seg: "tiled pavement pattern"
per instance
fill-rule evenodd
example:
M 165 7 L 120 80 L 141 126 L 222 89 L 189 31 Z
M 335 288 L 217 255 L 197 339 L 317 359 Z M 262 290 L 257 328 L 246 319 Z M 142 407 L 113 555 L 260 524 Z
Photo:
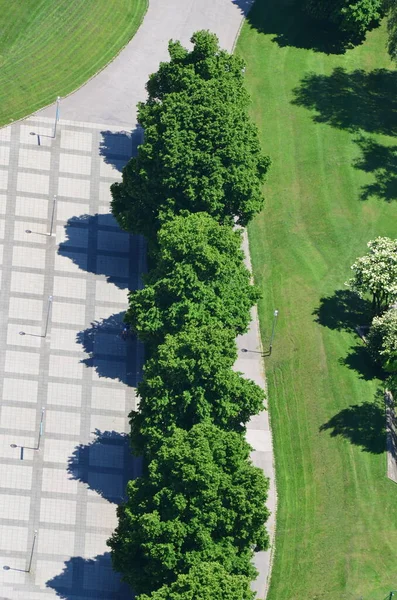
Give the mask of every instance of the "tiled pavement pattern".
M 61 121 L 54 140 L 51 120 L 35 117 L 0 130 L 0 256 L 1 260 L 0 449 L 0 599 L 47 600 L 51 598 L 108 600 L 132 597 L 112 572 L 105 542 L 116 523 L 115 509 L 123 494 L 126 481 L 139 468 L 131 458 L 125 436 L 128 426 L 127 414 L 135 405 L 134 388 L 142 366 L 142 348 L 133 338 L 123 342 L 119 334 L 129 288 L 140 286 L 139 274 L 143 271 L 144 250 L 141 238 L 122 233 L 109 213 L 109 185 L 121 176 L 120 170 L 131 155 L 135 142 L 132 133 L 91 124 Z M 37 533 L 31 572 L 27 572 L 35 529 Z M 43 432 L 38 450 L 40 419 L 44 407 Z M 48 235 L 54 215 L 53 236 Z M 48 315 L 48 333 L 44 337 Z

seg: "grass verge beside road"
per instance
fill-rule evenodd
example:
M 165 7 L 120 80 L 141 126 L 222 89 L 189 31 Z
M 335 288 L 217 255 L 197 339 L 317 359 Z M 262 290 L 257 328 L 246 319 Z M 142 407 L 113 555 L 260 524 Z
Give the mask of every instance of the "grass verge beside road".
M 397 589 L 397 487 L 386 479 L 383 402 L 379 395 L 380 383 L 354 330 L 355 324 L 366 321 L 365 308 L 352 303 L 344 285 L 355 257 L 365 254 L 367 241 L 381 234 L 396 238 L 397 192 L 397 154 L 396 141 L 397 75 L 386 54 L 386 31 L 373 31 L 365 44 L 342 55 L 326 54 L 310 39 L 304 39 L 302 25 L 295 19 L 290 1 L 258 0 L 244 26 L 236 50 L 247 61 L 246 82 L 253 99 L 252 113 L 259 127 L 264 150 L 274 161 L 265 189 L 266 208 L 249 228 L 250 246 L 256 282 L 265 293 L 259 309 L 264 347 L 268 344 L 274 307 L 281 310 L 272 355 L 265 363 L 274 438 L 279 502 L 275 558 L 268 600 L 308 600 L 382 600 L 389 590 Z
M 65 96 L 80 86 L 108 63 L 134 35 L 142 20 L 148 5 L 148 0 L 26 0 L 22 3 L 0 0 L 0 126 L 22 117 L 54 101 L 58 95 Z

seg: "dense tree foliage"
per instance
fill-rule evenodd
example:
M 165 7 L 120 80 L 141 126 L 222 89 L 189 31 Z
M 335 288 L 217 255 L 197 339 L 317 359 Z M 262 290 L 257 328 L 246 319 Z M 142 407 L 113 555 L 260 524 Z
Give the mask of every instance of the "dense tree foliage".
M 267 549 L 268 537 L 264 524 L 268 516 L 266 505 L 268 482 L 260 469 L 253 466 L 249 460 L 250 447 L 241 435 L 233 432 L 224 432 L 209 422 L 196 425 L 188 431 L 177 429 L 158 450 L 154 459 L 149 462 L 147 476 L 128 482 L 128 501 L 118 509 L 119 524 L 108 544 L 112 549 L 115 568 L 123 574 L 123 579 L 132 584 L 136 593 L 147 593 L 174 582 L 177 577 L 203 561 L 221 563 L 228 573 L 252 578 L 256 574 L 252 563 L 253 549 Z
M 210 419 L 222 429 L 245 432 L 244 426 L 252 415 L 263 411 L 264 391 L 257 385 L 231 369 L 237 357 L 234 333 L 224 329 L 220 323 L 214 322 L 205 327 L 189 327 L 174 335 L 168 335 L 163 343 L 146 363 L 144 379 L 137 388 L 140 398 L 139 411 L 131 413 L 131 437 L 134 451 L 141 454 L 151 452 L 161 444 L 166 436 L 175 426 L 187 429 L 206 419 Z
M 306 0 L 305 5 L 306 11 L 312 16 L 321 20 L 331 22 L 350 37 L 352 42 L 357 42 L 362 40 L 368 30 L 378 25 L 385 12 L 385 4 L 384 0 Z
M 219 563 L 213 563 L 203 562 L 192 567 L 188 573 L 179 575 L 175 582 L 169 585 L 162 586 L 158 591 L 153 592 L 150 596 L 144 595 L 139 596 L 138 600 L 253 600 L 255 595 L 250 588 L 250 583 L 248 578 L 243 576 L 229 574 Z
M 351 268 L 355 275 L 346 283 L 350 288 L 358 293 L 362 297 L 368 294 L 372 294 L 372 305 L 374 313 L 379 315 L 384 310 L 393 302 L 397 301 L 397 239 L 392 239 L 385 237 L 379 237 L 367 243 L 369 251 L 366 255 L 357 259 Z
M 392 308 L 380 316 L 374 318 L 368 335 L 368 344 L 371 352 L 375 360 L 380 363 L 385 370 L 389 372 L 397 372 L 397 309 Z
M 248 116 L 249 98 L 243 83 L 243 60 L 220 49 L 216 35 L 205 31 L 195 33 L 191 40 L 194 47 L 190 53 L 177 42 L 169 42 L 170 62 L 161 64 L 158 72 L 151 76 L 147 86 L 149 96 L 147 102 L 139 105 L 138 120 L 144 131 L 144 141 L 137 154 L 123 170 L 123 181 L 112 185 L 112 210 L 122 228 L 146 235 L 150 242 L 154 242 L 157 229 L 171 217 L 185 210 L 192 212 L 205 211 L 221 222 L 235 218 L 244 226 L 263 206 L 261 187 L 269 165 L 269 159 L 262 154 L 256 127 Z
M 231 331 L 234 336 L 246 332 L 250 319 L 250 310 L 259 297 L 258 288 L 250 284 L 250 275 L 243 261 L 240 233 L 229 226 L 220 225 L 211 217 L 203 212 L 184 216 L 179 216 L 164 224 L 158 235 L 159 250 L 156 254 L 156 265 L 146 278 L 144 289 L 132 292 L 126 319 L 137 333 L 140 339 L 150 345 L 161 343 L 166 333 L 173 333 L 188 325 L 198 326 L 216 320 Z
M 391 57 L 395 60 L 397 59 L 397 4 L 396 0 L 385 0 L 388 16 L 387 22 L 388 34 L 388 50 Z
M 144 600 L 233 600 L 253 600 L 248 582 L 257 574 L 252 562 L 254 549 L 266 549 L 269 541 L 266 530 L 268 481 L 261 470 L 252 465 L 244 436 L 247 420 L 263 408 L 263 389 L 233 370 L 237 355 L 235 337 L 247 330 L 252 307 L 259 298 L 259 290 L 252 285 L 241 248 L 241 233 L 234 229 L 235 223 L 245 225 L 262 206 L 261 186 L 270 161 L 260 151 L 257 130 L 248 117 L 249 100 L 243 84 L 243 61 L 219 49 L 217 37 L 207 32 L 198 32 L 192 37 L 193 49 L 190 53 L 178 43 L 169 43 L 171 61 L 163 63 L 147 84 L 149 100 L 139 106 L 139 121 L 145 132 L 144 142 L 123 172 L 123 183 L 112 185 L 112 209 L 122 228 L 144 234 L 149 241 L 151 269 L 145 279 L 145 289 L 130 293 L 126 320 L 146 345 L 147 357 L 143 381 L 138 385 L 139 409 L 130 415 L 132 448 L 144 458 L 144 476 L 128 483 L 126 502 L 118 508 L 119 525 L 109 541 L 114 567 Z

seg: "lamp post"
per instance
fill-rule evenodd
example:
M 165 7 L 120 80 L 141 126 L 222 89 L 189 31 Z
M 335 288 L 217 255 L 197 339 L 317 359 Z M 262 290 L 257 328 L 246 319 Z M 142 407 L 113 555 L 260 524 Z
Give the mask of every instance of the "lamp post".
M 39 531 L 35 530 L 33 539 L 32 546 L 31 550 L 29 563 L 28 567 L 27 572 L 30 573 L 32 564 L 33 555 L 38 532 Z
M 275 331 L 277 319 L 279 312 L 278 310 L 274 310 L 273 320 L 272 331 L 270 340 L 269 351 L 269 355 L 271 355 L 272 351 L 272 347 L 275 334 Z
M 44 339 L 47 335 L 49 320 L 52 305 L 53 297 L 54 296 L 49 296 L 48 300 L 48 304 L 46 322 L 44 336 L 43 335 Z
M 19 335 L 23 336 L 26 335 L 32 335 L 38 337 L 46 338 L 48 329 L 49 319 L 52 304 L 53 298 L 53 296 L 49 296 L 48 301 L 47 314 L 46 319 L 45 330 L 43 335 L 33 334 L 26 333 L 25 331 L 21 331 L 20 330 Z
M 38 441 L 37 448 L 35 449 L 39 450 L 40 448 L 41 439 L 43 431 L 43 424 L 45 409 L 43 406 L 41 413 L 41 415 L 39 429 Z
M 59 119 L 60 107 L 60 101 L 61 99 L 59 95 L 56 100 L 56 107 L 55 120 L 54 127 L 53 138 L 57 137 L 56 136 L 57 124 Z
M 50 237 L 51 237 L 53 232 L 53 228 L 55 213 L 57 198 L 56 194 L 55 196 L 54 194 L 53 199 L 52 210 L 50 224 L 50 232 L 42 235 L 46 235 Z M 31 234 L 33 230 L 27 229 L 24 231 L 29 234 Z
M 53 230 L 54 219 L 55 213 L 56 204 L 57 200 L 57 196 L 55 195 L 54 194 L 53 201 L 52 212 L 50 226 L 50 231 L 48 235 L 51 236 L 52 236 Z

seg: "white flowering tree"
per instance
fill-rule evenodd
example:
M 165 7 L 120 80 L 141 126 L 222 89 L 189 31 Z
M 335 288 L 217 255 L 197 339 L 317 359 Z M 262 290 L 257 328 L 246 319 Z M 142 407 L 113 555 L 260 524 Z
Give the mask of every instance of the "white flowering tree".
M 389 372 L 393 373 L 397 373 L 397 310 L 393 308 L 384 313 L 382 316 L 374 317 L 367 339 L 370 351 L 376 361 L 381 363 L 384 369 Z
M 379 237 L 367 243 L 369 250 L 367 254 L 357 259 L 351 268 L 355 275 L 346 283 L 352 290 L 356 292 L 363 298 L 366 294 L 372 294 L 372 305 L 374 313 L 379 315 L 393 303 L 397 301 L 397 239 L 393 239 L 386 237 Z

